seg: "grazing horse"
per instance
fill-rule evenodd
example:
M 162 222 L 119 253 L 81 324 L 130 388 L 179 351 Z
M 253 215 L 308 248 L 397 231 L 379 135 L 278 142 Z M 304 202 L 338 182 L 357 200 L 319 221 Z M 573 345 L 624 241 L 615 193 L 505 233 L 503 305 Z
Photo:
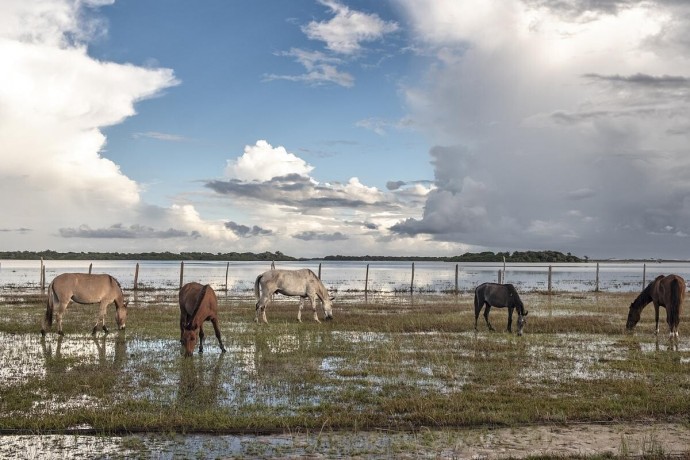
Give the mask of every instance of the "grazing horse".
M 632 330 L 639 321 L 641 316 L 641 312 L 644 307 L 652 301 L 655 309 L 656 335 L 659 331 L 659 306 L 665 307 L 666 311 L 666 320 L 669 327 L 669 332 L 670 338 L 678 337 L 678 327 L 682 310 L 682 304 L 684 300 L 686 288 L 685 280 L 681 277 L 674 274 L 666 276 L 660 275 L 645 288 L 630 305 L 626 325 L 626 330 Z
M 297 319 L 300 323 L 304 299 L 309 298 L 313 312 L 315 321 L 320 322 L 317 316 L 315 298 L 320 300 L 324 310 L 325 320 L 332 320 L 332 300 L 326 288 L 313 271 L 307 269 L 293 270 L 273 269 L 260 274 L 256 279 L 254 286 L 255 296 L 257 300 L 255 322 L 259 322 L 259 312 L 261 312 L 263 322 L 267 324 L 265 309 L 273 294 L 277 293 L 288 296 L 300 296 L 300 302 Z
M 508 332 L 512 332 L 512 320 L 513 310 L 517 308 L 518 316 L 518 329 L 517 333 L 520 337 L 522 334 L 528 313 L 524 308 L 524 306 L 514 286 L 510 284 L 482 283 L 475 290 L 474 302 L 475 310 L 475 330 L 477 330 L 477 322 L 481 309 L 486 305 L 484 313 L 484 317 L 489 330 L 493 331 L 494 329 L 489 321 L 489 312 L 492 307 L 508 307 L 508 321 L 507 328 Z
M 221 333 L 218 324 L 218 307 L 216 294 L 210 285 L 202 285 L 196 282 L 191 282 L 184 285 L 179 292 L 180 318 L 181 342 L 185 348 L 185 356 L 192 356 L 195 345 L 198 337 L 199 343 L 199 353 L 203 353 L 203 341 L 204 337 L 203 324 L 204 321 L 211 321 L 222 352 L 226 351 L 221 339 Z
M 42 336 L 52 326 L 54 309 L 57 322 L 58 335 L 63 335 L 62 326 L 62 317 L 71 301 L 82 304 L 100 303 L 100 310 L 91 334 L 95 335 L 100 323 L 104 332 L 109 333 L 105 323 L 105 317 L 107 306 L 114 301 L 116 309 L 115 317 L 118 328 L 124 331 L 127 312 L 127 307 L 120 284 L 115 278 L 107 274 L 64 273 L 54 278 L 48 288 L 47 307 L 41 331 Z

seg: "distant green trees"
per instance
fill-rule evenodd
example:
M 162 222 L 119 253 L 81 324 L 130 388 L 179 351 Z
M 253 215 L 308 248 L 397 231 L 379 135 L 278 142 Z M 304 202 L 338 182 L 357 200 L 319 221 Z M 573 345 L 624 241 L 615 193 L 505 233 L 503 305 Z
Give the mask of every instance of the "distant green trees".
M 286 261 L 309 260 L 285 255 L 281 251 L 256 253 L 246 252 L 213 253 L 207 252 L 183 252 L 179 253 L 165 252 L 122 253 L 116 252 L 61 252 L 46 250 L 44 251 L 10 251 L 0 252 L 0 259 L 31 260 L 43 258 L 45 260 L 156 260 L 179 261 Z M 458 256 L 440 257 L 410 256 L 355 256 L 333 255 L 326 256 L 322 260 L 341 261 L 435 261 L 458 262 L 503 262 L 504 256 L 506 262 L 535 262 L 550 263 L 583 262 L 586 261 L 570 253 L 564 254 L 557 251 L 538 251 L 492 252 L 487 251 L 478 253 L 466 253 Z
M 348 256 L 338 255 L 325 257 L 324 260 L 361 261 L 435 261 L 458 262 L 503 262 L 503 258 L 505 257 L 506 262 L 541 262 L 546 263 L 583 262 L 585 261 L 570 253 L 564 254 L 557 251 L 516 251 L 511 254 L 510 252 L 500 252 L 496 253 L 488 251 L 477 253 L 466 253 L 458 256 L 440 257 L 434 257 L 414 256 L 410 257 L 398 256 Z
M 578 257 L 573 255 L 569 252 L 566 254 L 556 251 L 516 251 L 512 253 L 506 252 L 502 252 L 494 253 L 489 251 L 478 253 L 466 253 L 462 255 L 446 259 L 452 262 L 503 262 L 504 256 L 506 262 L 539 263 L 573 263 L 584 262 L 584 260 Z
M 165 252 L 124 253 L 114 252 L 59 252 L 46 250 L 44 251 L 10 251 L 0 252 L 0 259 L 13 260 L 30 260 L 42 258 L 46 260 L 165 260 L 178 261 L 182 260 L 211 261 L 294 261 L 299 259 L 286 255 L 279 251 L 273 252 L 254 253 L 248 252 L 239 253 L 235 252 L 225 253 L 193 252 L 183 252 L 179 253 Z

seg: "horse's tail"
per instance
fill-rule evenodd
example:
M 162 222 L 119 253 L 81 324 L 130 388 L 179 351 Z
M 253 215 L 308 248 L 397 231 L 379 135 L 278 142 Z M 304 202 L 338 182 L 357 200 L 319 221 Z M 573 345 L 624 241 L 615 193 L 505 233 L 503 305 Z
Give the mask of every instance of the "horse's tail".
M 674 278 L 671 282 L 670 286 L 671 308 L 667 308 L 667 313 L 670 319 L 670 325 L 676 328 L 679 323 L 683 297 L 682 292 L 684 288 L 677 278 Z
M 261 274 L 257 276 L 257 277 L 254 284 L 254 292 L 256 300 L 258 301 L 260 297 L 260 292 L 259 285 L 263 274 Z
M 45 322 L 48 327 L 52 326 L 53 320 L 54 298 L 55 294 L 54 289 L 52 281 L 48 288 L 48 294 L 46 310 L 45 317 Z

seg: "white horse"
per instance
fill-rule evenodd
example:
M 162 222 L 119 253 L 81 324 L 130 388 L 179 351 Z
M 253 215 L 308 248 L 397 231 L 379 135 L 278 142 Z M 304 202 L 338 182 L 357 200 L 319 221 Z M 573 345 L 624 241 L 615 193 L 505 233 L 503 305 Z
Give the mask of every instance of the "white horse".
M 322 303 L 326 320 L 332 320 L 332 300 L 326 288 L 316 275 L 309 269 L 292 270 L 272 269 L 261 274 L 257 277 L 254 286 L 254 291 L 257 301 L 255 322 L 259 322 L 259 312 L 261 311 L 263 323 L 267 323 L 265 309 L 275 292 L 288 296 L 300 296 L 299 310 L 297 318 L 300 323 L 304 299 L 309 298 L 314 315 L 314 320 L 320 322 L 317 315 L 315 301 L 317 297 Z

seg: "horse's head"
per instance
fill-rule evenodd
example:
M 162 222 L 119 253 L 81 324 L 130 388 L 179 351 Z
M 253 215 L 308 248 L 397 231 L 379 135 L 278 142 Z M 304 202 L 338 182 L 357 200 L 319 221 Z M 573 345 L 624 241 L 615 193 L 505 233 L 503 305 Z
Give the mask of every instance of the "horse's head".
M 324 313 L 325 315 L 325 320 L 331 320 L 333 319 L 332 310 L 332 301 L 336 298 L 332 296 L 326 298 L 323 302 Z
M 182 342 L 185 349 L 185 356 L 189 357 L 193 355 L 193 352 L 197 342 L 198 338 L 199 327 L 194 327 L 190 324 L 186 324 L 184 328 L 182 335 Z
M 527 311 L 523 309 L 524 314 L 518 314 L 518 318 L 517 325 L 518 326 L 517 335 L 520 336 L 523 334 L 523 329 L 527 322 L 526 317 L 529 313 Z
M 123 330 L 125 329 L 127 314 L 127 308 L 128 302 L 123 300 L 120 302 L 115 302 L 116 308 L 115 316 L 118 329 Z
M 636 306 L 634 301 L 630 306 L 629 312 L 626 323 L 626 330 L 632 330 L 639 321 L 641 316 L 641 309 Z

